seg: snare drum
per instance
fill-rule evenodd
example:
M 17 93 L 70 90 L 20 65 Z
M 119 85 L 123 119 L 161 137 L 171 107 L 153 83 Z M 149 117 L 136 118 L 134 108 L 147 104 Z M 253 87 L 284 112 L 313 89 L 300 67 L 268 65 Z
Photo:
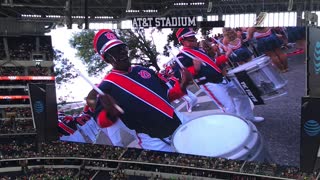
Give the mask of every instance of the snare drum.
M 256 58 L 251 61 L 244 64 L 236 68 L 229 71 L 227 75 L 238 87 L 242 89 L 235 75 L 235 73 L 241 72 L 242 71 L 246 71 L 248 75 L 259 90 L 261 94 L 261 99 L 266 100 L 281 96 L 287 94 L 285 87 L 288 81 L 284 79 L 282 75 L 278 72 L 276 68 L 272 66 L 271 61 L 269 56 L 261 56 Z
M 222 114 L 217 114 L 200 117 L 187 122 L 179 127 L 175 132 L 172 139 L 172 144 L 176 151 L 180 153 L 216 157 L 221 157 L 229 159 L 244 160 L 250 160 L 263 161 L 266 153 L 264 151 L 262 139 L 254 124 L 249 121 L 244 120 L 237 116 L 224 113 Z

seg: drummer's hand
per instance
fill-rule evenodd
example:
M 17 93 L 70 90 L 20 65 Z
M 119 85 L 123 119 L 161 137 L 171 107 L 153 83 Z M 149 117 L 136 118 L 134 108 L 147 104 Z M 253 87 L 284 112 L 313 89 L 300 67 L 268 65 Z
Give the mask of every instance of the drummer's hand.
M 276 35 L 278 38 L 282 38 L 284 36 L 280 34 L 276 34 Z
M 107 94 L 103 95 L 99 95 L 99 98 L 101 103 L 103 107 L 107 112 L 107 115 L 110 120 L 114 122 L 115 122 L 122 113 L 118 108 L 115 108 L 118 106 L 115 101 L 113 97 Z
M 193 63 L 195 71 L 198 72 L 200 71 L 202 63 L 200 60 L 193 59 Z
M 96 99 L 91 99 L 87 97 L 85 100 L 86 100 L 86 103 L 90 108 L 95 109 L 96 105 Z
M 181 76 L 181 81 L 180 86 L 182 90 L 185 90 L 187 86 L 191 83 L 193 79 L 192 74 L 186 69 L 184 68 L 180 70 Z
M 225 56 L 228 58 L 229 58 L 232 52 L 232 50 L 233 49 L 229 48 L 228 49 L 226 52 Z

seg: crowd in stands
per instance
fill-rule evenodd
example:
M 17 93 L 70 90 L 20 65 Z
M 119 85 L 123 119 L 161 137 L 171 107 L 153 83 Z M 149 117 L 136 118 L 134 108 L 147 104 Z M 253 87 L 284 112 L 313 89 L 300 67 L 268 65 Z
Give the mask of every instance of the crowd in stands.
M 18 118 L 32 118 L 32 114 L 31 109 L 30 107 L 7 107 L 3 109 L 3 112 L 4 114 L 9 113 L 15 113 L 15 117 Z M 1 113 L 1 108 L 0 111 Z
M 45 54 L 45 59 L 49 61 L 52 61 L 53 59 L 53 52 L 51 38 L 47 36 L 40 36 L 40 44 L 39 51 Z
M 50 73 L 54 71 L 50 71 L 50 69 L 45 67 L 37 66 L 35 67 L 29 67 L 28 70 L 28 75 L 31 76 L 49 76 L 53 74 L 54 73 Z
M 4 43 L 7 43 L 8 47 L 9 55 L 10 60 L 23 60 L 25 61 L 32 60 L 32 54 L 35 53 L 39 54 L 43 54 L 45 55 L 45 59 L 43 60 L 52 60 L 53 54 L 51 42 L 51 37 L 49 36 L 20 36 L 18 37 L 1 37 L 0 40 L 0 60 L 2 60 L 6 58 L 5 52 Z M 39 42 L 38 46 L 37 44 L 37 39 Z
M 69 180 L 74 179 L 74 178 L 79 172 L 79 170 L 77 169 L 71 169 L 59 168 L 61 169 L 55 168 L 36 167 L 34 168 L 26 169 L 22 172 L 6 173 L 1 177 L 1 180 L 20 179 L 38 180 L 41 179 L 50 179 L 54 180 L 54 179 L 58 180 L 62 179 L 65 180 Z
M 103 145 L 83 144 L 76 143 L 58 142 L 54 142 L 50 144 L 42 144 L 42 147 L 41 154 L 46 157 L 60 157 L 58 156 L 65 157 L 65 156 L 72 157 L 92 158 L 111 159 L 118 160 L 121 154 L 125 152 L 125 149 L 119 147 L 115 147 Z
M 28 91 L 24 90 L 26 89 L 18 88 L 20 89 L 16 88 L 9 88 L 5 89 L 1 89 L 0 95 L 4 96 L 17 95 L 21 96 L 22 95 L 28 95 Z
M 22 38 L 20 37 L 7 37 L 8 46 L 10 59 L 15 60 L 30 60 L 31 58 L 31 53 L 36 50 L 35 47 L 36 47 L 36 43 L 35 38 L 33 38 L 30 36 L 26 36 Z
M 32 67 L 29 67 L 27 70 L 27 72 L 29 73 L 25 74 L 25 68 L 23 67 L 2 67 L 0 68 L 0 72 L 1 76 L 26 76 L 24 75 L 33 76 L 49 76 L 53 74 L 53 71 L 46 67 L 36 66 Z
M 27 175 L 30 174 L 29 179 L 66 179 L 73 179 L 74 177 L 78 172 L 78 170 L 76 169 L 62 169 L 44 168 L 31 168 L 27 173 Z
M 25 74 L 25 72 L 24 67 L 0 67 L 0 72 L 1 76 L 24 76 Z
M 3 80 L 5 81 L 0 81 L 0 86 L 15 86 L 20 85 L 18 86 L 23 86 L 27 87 L 27 84 L 30 83 L 44 83 L 42 84 L 54 83 L 54 80 L 14 80 L 16 81 L 8 80 Z
M 12 142 L 8 142 L 2 141 L 0 145 L 1 159 L 9 159 L 26 157 L 30 158 L 41 157 L 73 157 L 85 158 L 84 162 L 71 160 L 66 162 L 66 158 L 59 160 L 54 159 L 45 161 L 45 165 L 56 164 L 80 165 L 84 167 L 117 168 L 118 164 L 121 164 L 121 168 L 145 171 L 160 172 L 187 175 L 206 177 L 220 177 L 235 179 L 237 173 L 246 173 L 246 176 L 254 176 L 253 174 L 268 176 L 296 179 L 303 177 L 316 177 L 316 173 L 307 175 L 300 172 L 298 168 L 289 166 L 284 166 L 273 164 L 229 160 L 222 158 L 214 158 L 174 153 L 167 153 L 154 151 L 150 151 L 138 149 L 124 148 L 102 145 L 87 144 L 63 142 L 43 143 L 38 146 L 33 140 L 26 138 L 19 138 L 21 139 L 16 139 Z M 110 176 L 120 177 L 122 176 L 116 173 Z M 223 171 L 227 173 L 222 173 Z
M 0 121 L 0 134 L 9 134 L 26 133 L 35 133 L 36 131 L 37 130 L 33 127 L 33 123 L 32 119 L 22 119 L 20 120 L 13 120 L 15 121 L 10 120 L 6 120 Z
M 12 159 L 16 158 L 33 157 L 38 157 L 41 155 L 38 153 L 38 149 L 36 141 L 34 136 L 28 136 L 24 135 L 18 136 L 16 137 L 12 135 L 13 136 L 9 136 L 1 137 L 0 135 L 0 160 L 3 159 Z
M 97 170 L 85 169 L 84 168 L 80 169 L 80 171 L 78 177 L 79 180 L 83 180 L 92 179 L 92 177 L 94 177 L 97 172 Z
M 18 105 L 28 105 L 30 104 L 29 99 L 6 99 L 4 100 L 0 100 L 0 105 L 5 105 L 7 106 L 20 104 Z

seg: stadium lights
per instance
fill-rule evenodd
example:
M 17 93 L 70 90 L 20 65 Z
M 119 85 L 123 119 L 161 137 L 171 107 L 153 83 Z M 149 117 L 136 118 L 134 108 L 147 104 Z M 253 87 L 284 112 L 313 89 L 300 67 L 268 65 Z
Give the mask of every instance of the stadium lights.
M 42 16 L 41 15 L 29 14 L 22 14 L 21 17 L 26 18 L 41 18 Z
M 131 10 L 126 10 L 127 13 L 136 13 L 140 12 L 140 10 L 136 10 L 130 9 Z
M 84 19 L 86 17 L 84 16 L 72 16 L 72 19 Z
M 202 2 L 193 2 L 195 3 L 190 3 L 190 5 L 199 6 L 200 5 L 204 5 L 206 3 Z
M 47 15 L 44 17 L 49 18 L 61 18 L 61 16 L 59 15 Z
M 111 16 L 95 16 L 95 19 L 113 19 L 113 17 Z
M 174 3 L 174 6 L 184 6 L 188 5 L 188 3 Z
M 147 10 L 141 10 L 145 13 L 151 13 L 158 12 L 158 10 L 153 9 L 149 9 Z

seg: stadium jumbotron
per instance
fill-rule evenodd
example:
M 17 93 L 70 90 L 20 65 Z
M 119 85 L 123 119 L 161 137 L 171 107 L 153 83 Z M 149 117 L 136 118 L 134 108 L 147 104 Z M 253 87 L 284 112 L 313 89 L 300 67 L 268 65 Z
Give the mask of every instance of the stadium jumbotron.
M 278 0 L 186 0 L 182 1 L 120 0 L 116 1 L 82 0 L 48 1 L 12 0 L 0 0 L 0 177 L 4 179 L 36 178 L 87 179 L 320 179 L 320 118 L 317 112 L 319 102 L 319 32 L 320 2 L 311 0 L 282 1 Z M 53 41 L 60 38 L 47 34 L 57 30 L 73 35 L 60 41 L 64 46 L 54 46 Z M 129 60 L 134 66 L 125 71 L 117 66 L 117 62 Z M 193 79 L 186 87 L 181 84 L 189 77 Z M 179 120 L 177 125 L 164 125 L 169 120 L 174 121 Z M 84 93 L 89 96 L 84 100 L 76 92 Z M 82 73 L 74 70 L 80 68 L 79 64 L 83 65 Z M 75 102 L 74 96 L 78 96 L 83 101 Z M 89 82 L 96 77 L 101 83 Z M 184 67 L 188 72 L 183 72 Z

